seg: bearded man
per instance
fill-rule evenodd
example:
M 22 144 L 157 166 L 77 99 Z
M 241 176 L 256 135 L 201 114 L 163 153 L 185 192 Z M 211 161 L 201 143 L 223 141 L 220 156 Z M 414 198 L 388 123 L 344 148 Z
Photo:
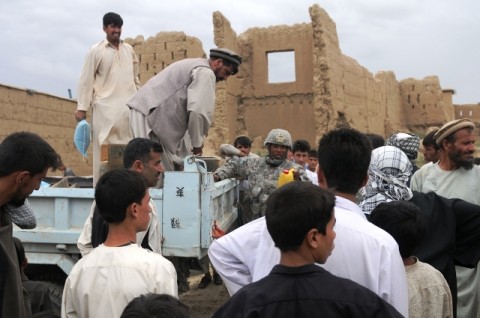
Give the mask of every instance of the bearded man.
M 475 143 L 477 138 L 474 132 L 475 124 L 467 119 L 459 119 L 446 123 L 433 137 L 441 148 L 440 159 L 437 163 L 430 163 L 424 166 L 413 175 L 411 182 L 411 190 L 425 193 L 434 192 L 438 195 L 448 198 L 459 198 L 475 204 L 480 205 L 480 167 L 474 164 Z M 473 269 L 460 266 L 456 266 L 458 295 L 457 308 L 457 317 L 479 317 L 480 292 L 478 286 L 480 282 L 480 274 L 477 266 Z

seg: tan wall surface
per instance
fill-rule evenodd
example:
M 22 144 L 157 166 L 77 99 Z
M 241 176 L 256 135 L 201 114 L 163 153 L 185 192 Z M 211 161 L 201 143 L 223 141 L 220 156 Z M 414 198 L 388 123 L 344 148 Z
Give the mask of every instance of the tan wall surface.
M 82 156 L 75 146 L 73 140 L 74 131 L 76 126 L 76 122 L 74 118 L 74 112 L 76 108 L 76 101 L 58 97 L 34 91 L 4 85 L 0 85 L 0 140 L 13 132 L 26 131 L 36 133 L 49 142 L 52 146 L 61 156 L 63 161 L 67 167 L 71 167 L 77 175 L 91 175 L 91 153 L 89 155 L 90 161 L 84 161 Z M 61 175 L 61 173 L 57 172 L 50 175 Z
M 480 118 L 479 105 L 452 105 L 453 90 L 443 89 L 437 76 L 430 76 L 420 80 L 414 79 L 397 80 L 393 71 L 382 71 L 374 75 L 354 59 L 341 53 L 335 24 L 326 11 L 316 4 L 309 8 L 311 22 L 302 24 L 273 26 L 266 28 L 251 28 L 237 36 L 228 19 L 219 12 L 212 13 L 214 41 L 217 46 L 230 48 L 242 56 L 243 62 L 237 75 L 231 77 L 225 82 L 217 83 L 216 102 L 213 124 L 206 140 L 204 153 L 208 155 L 214 154 L 221 143 L 232 142 L 236 136 L 244 134 L 254 139 L 254 148 L 261 148 L 263 140 L 272 128 L 283 128 L 289 130 L 294 139 L 307 139 L 313 146 L 326 131 L 336 127 L 349 126 L 360 130 L 388 136 L 395 131 L 405 131 L 422 132 L 429 127 L 440 126 L 447 121 L 459 117 L 470 117 L 478 122 Z M 91 174 L 91 167 L 81 159 L 73 144 L 73 132 L 76 124 L 72 117 L 75 107 L 75 101 L 38 93 L 29 94 L 26 90 L 0 85 L 0 138 L 11 132 L 24 129 L 40 133 L 61 153 L 67 165 L 82 174 Z M 142 36 L 126 39 L 134 48 L 140 60 L 140 78 L 142 84 L 170 64 L 180 59 L 206 56 L 200 41 L 181 32 L 162 32 L 145 40 Z M 268 83 L 268 52 L 295 51 L 295 81 L 290 83 Z
M 216 96 L 216 102 L 213 125 L 209 131 L 209 135 L 205 142 L 204 154 L 214 155 L 221 144 L 231 142 L 236 136 L 239 128 L 237 124 L 239 103 L 241 93 L 240 88 L 242 80 L 246 75 L 242 64 L 237 75 L 229 77 L 225 82 L 217 83 Z M 232 28 L 230 23 L 220 12 L 216 11 L 212 16 L 214 31 L 214 42 L 217 47 L 223 47 L 228 48 L 236 52 L 242 56 L 245 64 L 245 55 L 241 50 L 236 32 Z
M 306 139 L 314 145 L 316 135 L 312 135 L 310 129 L 315 126 L 312 102 L 313 92 L 312 88 L 313 83 L 312 32 L 311 26 L 306 24 L 290 26 L 279 26 L 268 28 L 256 28 L 250 29 L 240 35 L 243 51 L 248 57 L 241 67 L 244 74 L 241 93 L 242 101 L 238 110 L 239 122 L 241 129 L 237 134 L 246 134 L 253 139 L 263 140 L 272 128 L 283 128 L 288 130 L 294 139 Z M 296 81 L 287 83 L 268 83 L 268 66 L 267 53 L 287 51 L 295 50 L 295 73 Z M 236 137 L 232 135 L 230 142 Z
M 463 104 L 461 105 L 454 105 L 454 118 L 457 119 L 463 118 L 467 118 L 475 122 L 478 127 L 480 124 L 480 104 Z
M 166 67 L 176 61 L 187 58 L 192 58 L 205 57 L 201 42 L 196 38 L 188 36 L 183 32 L 158 32 L 155 37 L 151 37 L 146 40 L 140 35 L 134 39 L 130 38 L 124 40 L 132 46 L 139 60 L 139 72 L 140 81 L 142 85 L 149 79 L 154 76 Z
M 449 98 L 444 98 L 444 94 L 442 90 L 437 76 L 429 76 L 422 80 L 410 79 L 406 79 L 400 82 L 400 88 L 401 92 L 402 104 L 406 118 L 405 119 L 405 125 L 411 129 L 424 129 L 429 126 L 440 126 L 444 123 L 453 119 L 453 106 Z

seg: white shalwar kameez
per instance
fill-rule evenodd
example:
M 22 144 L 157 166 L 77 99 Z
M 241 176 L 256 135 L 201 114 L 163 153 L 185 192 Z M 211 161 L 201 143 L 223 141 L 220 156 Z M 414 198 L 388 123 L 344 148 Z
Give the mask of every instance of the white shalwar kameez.
M 125 104 L 135 93 L 139 87 L 138 70 L 138 61 L 132 47 L 128 44 L 121 41 L 117 49 L 105 39 L 90 49 L 85 59 L 78 86 L 77 110 L 88 111 L 92 106 L 92 136 L 93 158 L 93 180 L 95 185 L 100 175 L 100 156 L 102 144 L 127 144 L 132 138 L 130 123 L 130 110 Z
M 167 294 L 178 298 L 176 271 L 172 263 L 160 255 L 142 248 L 135 244 L 119 247 L 108 247 L 103 244 L 93 250 L 90 254 L 83 258 L 74 266 L 65 283 L 62 301 L 62 308 L 61 317 L 68 317 L 93 318 L 100 317 L 120 317 L 124 309 L 133 298 L 150 293 L 159 294 Z

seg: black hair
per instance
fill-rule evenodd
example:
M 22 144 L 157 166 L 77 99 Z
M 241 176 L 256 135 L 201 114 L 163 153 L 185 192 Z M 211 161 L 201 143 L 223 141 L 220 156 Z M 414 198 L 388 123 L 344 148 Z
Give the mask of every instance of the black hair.
M 380 135 L 372 133 L 368 133 L 364 135 L 370 140 L 372 147 L 372 149 L 375 149 L 385 145 L 385 138 Z
M 434 149 L 438 150 L 441 148 L 440 145 L 437 144 L 435 139 L 433 138 L 436 132 L 438 132 L 438 130 L 433 130 L 435 131 L 432 131 L 425 136 L 422 141 L 422 145 L 425 147 L 432 146 L 434 147 Z
M 331 131 L 327 133 L 320 139 L 318 149 L 318 159 L 319 165 L 325 177 L 328 187 L 336 191 L 351 194 L 356 194 L 361 187 L 367 176 L 369 166 L 371 158 L 372 147 L 370 141 L 365 135 L 354 129 L 346 128 L 339 128 Z
M 252 143 L 252 142 L 249 137 L 245 136 L 238 136 L 234 141 L 233 145 L 236 147 L 239 145 L 250 148 Z
M 318 154 L 317 150 L 311 150 L 308 152 L 308 156 L 310 157 L 314 157 L 318 159 Z
M 123 167 L 126 169 L 132 168 L 133 165 L 136 160 L 139 160 L 146 165 L 151 158 L 151 152 L 163 153 L 163 147 L 158 143 L 146 138 L 133 138 L 127 145 L 124 152 L 123 159 Z
M 296 140 L 293 144 L 292 149 L 292 153 L 298 152 L 309 152 L 311 148 L 309 143 L 305 140 L 303 140 L 299 139 L 301 140 Z
M 147 182 L 144 176 L 137 172 L 132 170 L 122 169 L 115 169 L 107 172 L 100 177 L 95 188 L 95 199 L 100 215 L 104 218 L 107 223 L 113 223 L 118 224 L 125 220 L 126 216 L 126 211 L 129 205 L 133 203 L 137 203 L 140 204 L 145 195 L 148 188 Z
M 274 191 L 268 198 L 266 208 L 265 215 L 267 228 L 276 246 L 282 251 L 295 250 L 299 248 L 308 232 L 314 228 L 324 235 L 326 234 L 326 227 L 328 223 L 332 218 L 335 201 L 335 197 L 330 191 L 326 190 L 307 182 L 294 181 L 283 186 Z
M 167 294 L 148 294 L 146 295 L 142 295 L 131 300 L 124 310 L 120 318 L 190 318 L 189 308 L 179 300 Z
M 122 27 L 123 25 L 123 20 L 119 14 L 112 12 L 107 12 L 103 17 L 103 26 L 106 27 L 111 24 L 112 24 L 117 27 Z
M 422 210 L 414 204 L 408 201 L 391 201 L 393 202 L 382 203 L 377 206 L 372 212 L 370 216 L 370 221 L 390 234 L 396 241 L 399 246 L 400 253 L 402 258 L 406 258 L 413 255 L 414 250 L 419 246 L 425 235 L 427 228 L 425 216 Z
M 51 168 L 55 171 L 61 163 L 61 158 L 55 151 L 46 141 L 36 134 L 28 132 L 15 132 L 6 137 L 0 145 L 0 177 L 9 175 L 14 172 L 19 171 L 28 171 L 32 176 L 41 173 L 46 169 Z

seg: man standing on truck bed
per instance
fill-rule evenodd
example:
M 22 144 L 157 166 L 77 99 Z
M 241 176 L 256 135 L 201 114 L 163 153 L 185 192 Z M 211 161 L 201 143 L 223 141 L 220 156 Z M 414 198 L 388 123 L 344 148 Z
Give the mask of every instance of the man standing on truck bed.
M 231 75 L 235 75 L 241 62 L 241 58 L 237 53 L 225 48 L 210 49 L 210 58 L 189 58 L 175 62 L 147 81 L 131 99 L 127 102 L 127 106 L 131 108 L 131 123 L 134 137 L 148 137 L 160 143 L 164 149 L 164 166 L 166 171 L 180 170 L 174 168 L 174 164 L 181 166 L 184 158 L 189 154 L 202 155 L 204 141 L 212 122 L 215 103 L 215 82 L 226 80 Z
M 49 168 L 56 170 L 60 162 L 60 157 L 48 143 L 36 134 L 25 132 L 17 132 L 6 137 L 0 145 L 0 208 L 8 203 L 18 206 L 24 205 L 25 200 L 34 190 L 39 189 L 41 180 L 45 177 Z M 12 234 L 13 230 L 10 215 L 2 209 L 0 209 L 0 317 L 30 317 L 31 313 L 28 296 L 22 286 L 19 264 Z
M 140 84 L 138 77 L 138 59 L 132 47 L 120 39 L 123 22 L 121 16 L 110 11 L 103 16 L 103 29 L 106 34 L 106 39 L 92 46 L 86 56 L 78 85 L 78 105 L 75 114 L 77 121 L 85 120 L 87 111 L 92 107 L 92 114 L 93 176 L 94 186 L 100 176 L 100 153 L 102 144 L 126 144 L 132 138 L 129 119 L 129 110 L 125 104 L 136 92 Z

